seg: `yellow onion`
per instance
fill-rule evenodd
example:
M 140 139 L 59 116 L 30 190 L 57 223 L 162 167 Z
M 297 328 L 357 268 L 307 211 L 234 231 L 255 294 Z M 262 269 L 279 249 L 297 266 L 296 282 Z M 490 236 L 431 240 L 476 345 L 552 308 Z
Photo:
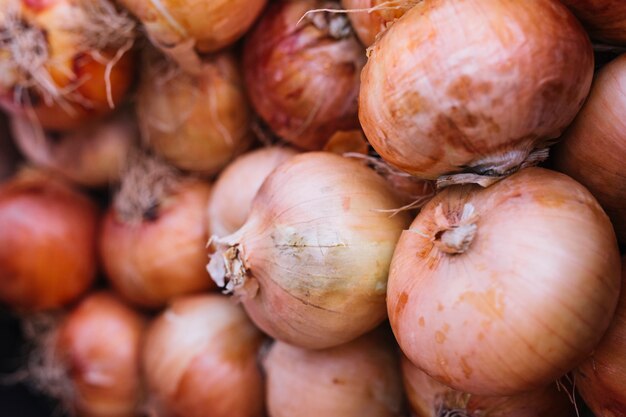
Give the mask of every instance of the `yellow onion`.
M 219 295 L 188 296 L 175 300 L 149 327 L 142 355 L 143 369 L 149 393 L 152 415 L 158 417 L 176 416 L 195 417 L 260 417 L 264 415 L 263 380 L 257 362 L 258 350 L 263 340 L 262 334 L 252 325 L 242 309 L 227 298 Z
M 616 314 L 609 329 L 594 352 L 592 357 L 583 363 L 576 371 L 575 378 L 576 387 L 585 401 L 593 411 L 597 417 L 622 417 L 626 416 L 626 292 L 622 291 Z M 622 286 L 626 289 L 626 257 L 622 257 Z
M 350 341 L 374 328 L 385 319 L 385 300 L 388 269 L 397 239 L 409 220 L 405 212 L 392 217 L 383 210 L 400 207 L 400 201 L 388 188 L 384 179 L 358 162 L 329 153 L 313 152 L 295 156 L 279 166 L 267 178 L 255 198 L 247 221 L 236 233 L 220 239 L 213 238 L 214 250 L 208 268 L 215 283 L 241 298 L 245 309 L 257 326 L 276 339 L 301 347 L 317 349 L 331 347 Z
M 359 76 L 365 60 L 365 52 L 354 35 L 345 14 L 320 12 L 304 14 L 313 9 L 326 8 L 339 8 L 338 2 L 319 0 L 284 1 L 280 0 L 272 3 L 247 39 L 243 53 L 245 82 L 250 99 L 256 111 L 274 133 L 299 148 L 319 151 L 336 131 L 358 128 L 357 107 L 357 98 L 359 90 Z
M 558 389 L 556 383 L 538 390 L 509 397 L 489 397 L 472 395 L 456 391 L 436 381 L 411 363 L 406 357 L 402 357 L 401 365 L 404 385 L 411 408 L 416 417 L 445 417 L 449 416 L 468 417 L 577 417 L 576 410 L 565 392 Z
M 458 178 L 458 182 L 480 181 L 472 175 L 498 178 L 545 157 L 543 149 L 569 125 L 583 104 L 591 85 L 594 61 L 592 48 L 586 33 L 571 13 L 557 0 L 520 1 L 516 0 L 467 0 L 451 1 L 424 0 L 408 11 L 370 50 L 369 60 L 362 73 L 359 115 L 366 136 L 381 157 L 393 165 L 420 178 L 435 179 L 443 175 L 463 172 L 471 175 Z
M 563 142 L 556 148 L 554 162 L 555 168 L 569 175 L 587 187 L 598 200 L 612 220 L 619 241 L 626 244 L 626 93 L 626 54 L 610 63 L 600 71 L 594 83 L 589 99 L 573 124 L 563 136 Z
M 342 7 L 348 11 L 348 16 L 356 34 L 364 45 L 368 47 L 374 43 L 378 35 L 386 30 L 388 26 L 403 15 L 408 10 L 421 0 L 341 0 Z
M 339 155 L 343 155 L 347 153 L 356 153 L 366 155 L 369 150 L 369 145 L 365 137 L 360 129 L 356 130 L 338 131 L 332 135 L 324 147 L 323 150 L 327 152 L 331 152 Z
M 30 121 L 26 118 L 14 117 L 11 124 L 14 139 L 23 154 L 34 164 L 58 174 L 75 183 L 89 187 L 102 187 L 117 183 L 120 179 L 123 163 L 127 155 L 136 144 L 138 140 L 138 132 L 134 122 L 126 113 L 118 113 L 112 117 L 104 119 L 69 132 L 45 132 L 37 124 Z
M 589 31 L 592 37 L 611 43 L 626 45 L 626 3 L 621 0 L 560 0 L 566 5 L 571 8 L 576 15 L 583 23 Z
M 134 65 L 133 54 L 129 52 L 133 44 L 135 25 L 128 15 L 117 10 L 113 3 L 107 0 L 0 0 L 0 30 L 3 46 L 0 52 L 0 105 L 13 114 L 27 116 L 45 128 L 61 130 L 73 129 L 89 120 L 107 112 L 121 101 L 132 82 Z
M 353 417 L 397 417 L 401 415 L 404 398 L 399 369 L 399 365 L 395 350 L 381 332 L 376 332 L 361 337 L 346 344 L 323 350 L 306 350 L 278 341 L 273 344 L 262 364 L 267 377 L 267 399 L 269 415 L 273 417 L 309 417 L 330 416 Z
M 206 219 L 206 209 L 211 187 L 203 181 L 180 177 L 169 167 L 153 158 L 146 157 L 131 162 L 132 166 L 124 176 L 121 188 L 105 217 L 100 239 L 100 252 L 106 274 L 113 287 L 126 299 L 140 306 L 157 308 L 164 305 L 175 296 L 202 291 L 211 288 L 212 282 L 205 269 L 206 257 L 205 245 L 208 239 Z
M 97 266 L 96 236 L 99 219 L 98 209 L 93 202 L 61 181 L 34 171 L 24 171 L 0 186 L 0 300 L 15 309 L 27 311 L 58 308 L 75 300 L 90 287 L 96 276 Z
M 253 200 L 258 190 L 267 176 L 279 165 L 297 153 L 293 148 L 274 146 L 253 151 L 239 157 L 224 170 L 214 184 L 208 206 L 208 231 L 217 236 L 227 236 L 237 231 L 245 222 L 248 217 Z
M 388 311 L 392 328 L 402 350 L 413 363 L 439 381 L 457 390 L 478 395 L 504 396 L 541 388 L 562 376 L 589 356 L 607 328 L 616 306 L 620 287 L 620 259 L 614 232 L 608 218 L 592 195 L 582 186 L 563 174 L 539 168 L 527 168 L 486 189 L 473 185 L 451 187 L 438 194 L 423 208 L 409 229 L 403 233 L 395 251 L 389 276 Z
M 144 137 L 155 152 L 177 167 L 186 170 L 208 175 L 216 174 L 235 156 L 245 150 L 251 141 L 250 127 L 251 117 L 235 59 L 230 52 L 224 52 L 207 59 L 202 65 L 201 71 L 196 75 L 185 74 L 164 60 L 148 60 L 139 94 L 137 108 L 138 116 Z

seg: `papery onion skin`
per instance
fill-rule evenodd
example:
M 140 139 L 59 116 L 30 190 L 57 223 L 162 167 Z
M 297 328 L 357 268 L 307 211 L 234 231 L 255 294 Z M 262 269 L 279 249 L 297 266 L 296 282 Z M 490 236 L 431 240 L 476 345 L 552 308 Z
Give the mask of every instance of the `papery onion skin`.
M 323 350 L 308 350 L 292 346 L 278 341 L 273 344 L 263 362 L 263 367 L 267 376 L 267 397 L 269 416 L 274 417 L 306 417 L 329 416 L 354 417 L 399 417 L 403 409 L 404 396 L 399 371 L 399 365 L 394 346 L 379 333 L 366 335 L 346 344 Z
M 148 61 L 138 99 L 137 112 L 144 137 L 155 152 L 175 166 L 181 169 L 205 175 L 212 175 L 218 172 L 236 155 L 246 150 L 251 141 L 250 125 L 251 116 L 235 60 L 231 52 L 223 52 L 205 61 L 198 75 L 190 75 L 174 69 L 164 69 L 164 74 L 154 67 L 166 65 L 164 61 Z
M 540 388 L 556 380 L 589 356 L 607 328 L 616 305 L 620 287 L 620 260 L 616 239 L 608 218 L 592 195 L 581 185 L 565 175 L 539 168 L 527 168 L 486 189 L 474 185 L 448 188 L 433 198 L 422 210 L 409 229 L 403 233 L 394 253 L 388 284 L 388 310 L 391 326 L 402 350 L 412 362 L 439 381 L 457 390 L 478 395 L 504 396 Z
M 206 257 L 205 245 L 208 239 L 206 220 L 206 206 L 210 192 L 210 187 L 207 183 L 197 180 L 184 180 L 164 199 L 138 223 L 126 221 L 112 205 L 105 216 L 100 239 L 100 251 L 104 269 L 111 284 L 125 299 L 139 306 L 153 308 L 164 306 L 166 302 L 176 296 L 202 291 L 212 288 L 213 284 L 205 269 Z
M 626 292 L 622 291 L 617 310 L 610 327 L 591 357 L 577 369 L 575 376 L 576 387 L 585 401 L 597 417 L 626 417 L 626 391 L 624 387 L 626 376 Z M 622 288 L 626 288 L 626 257 L 622 257 Z
M 242 309 L 226 297 L 218 295 L 188 296 L 176 300 L 150 326 L 143 351 L 143 368 L 154 408 L 154 415 L 158 417 L 171 416 L 200 417 L 262 417 L 264 408 L 263 380 L 257 362 L 257 354 L 263 339 L 262 334 L 252 325 Z
M 61 181 L 34 171 L 24 171 L 0 187 L 0 276 L 0 300 L 16 310 L 34 311 L 61 307 L 75 300 L 90 287 L 96 276 L 97 266 L 96 236 L 99 220 L 99 210 L 93 202 Z
M 253 199 L 266 177 L 279 165 L 298 153 L 293 148 L 274 146 L 253 151 L 241 156 L 234 161 L 221 173 L 212 190 L 208 206 L 208 229 L 214 236 L 226 236 L 235 232 L 244 224 L 249 214 Z
M 209 271 L 213 279 L 220 284 L 225 280 L 242 300 L 244 307 L 255 324 L 272 337 L 296 346 L 313 349 L 327 348 L 348 342 L 373 329 L 384 320 L 387 275 L 392 253 L 400 233 L 410 220 L 404 211 L 393 216 L 382 210 L 399 208 L 401 204 L 383 178 L 358 162 L 329 153 L 312 152 L 295 156 L 278 167 L 266 180 L 255 198 L 246 224 L 234 234 L 214 241 L 218 251 L 211 256 Z M 224 268 L 229 262 L 236 271 L 233 275 L 225 274 Z
M 349 28 L 347 20 L 343 24 L 347 32 L 333 38 L 328 29 L 318 28 L 310 19 L 321 19 L 321 23 L 328 24 L 327 18 L 336 23 L 346 19 L 344 15 L 315 13 L 297 24 L 307 11 L 327 7 L 338 7 L 338 3 L 319 0 L 304 0 L 300 1 L 276 1 L 270 5 L 257 25 L 247 37 L 243 54 L 244 77 L 248 93 L 255 110 L 267 124 L 279 137 L 300 148 L 307 150 L 320 150 L 336 131 L 358 128 L 357 107 L 357 98 L 359 90 L 359 75 L 365 61 L 365 52 Z
M 571 8 L 574 13 L 583 23 L 589 31 L 592 38 L 598 39 L 613 44 L 626 45 L 626 3 L 620 0 L 560 0 L 566 5 Z
M 554 155 L 554 165 L 556 169 L 572 177 L 587 187 L 598 200 L 612 220 L 618 239 L 622 243 L 626 243 L 626 96 L 626 54 L 609 63 L 600 71 L 594 83 L 590 97 L 572 125 L 566 132 L 561 143 L 556 147 Z
M 544 147 L 570 124 L 586 98 L 592 80 L 594 59 L 591 44 L 581 25 L 567 9 L 555 0 L 539 0 L 531 2 L 512 0 L 464 0 L 458 1 L 424 0 L 408 11 L 370 50 L 369 60 L 363 71 L 359 110 L 361 124 L 370 143 L 387 162 L 420 178 L 435 179 L 442 175 L 463 171 L 485 175 L 505 175 L 518 168 L 534 149 Z
M 101 292 L 89 296 L 70 312 L 59 328 L 54 349 L 59 362 L 66 368 L 68 381 L 71 385 L 75 397 L 71 399 L 75 412 L 82 417 L 132 417 L 137 415 L 143 398 L 142 383 L 140 372 L 140 350 L 144 327 L 144 320 L 140 315 L 124 304 L 111 293 Z
M 376 40 L 378 35 L 383 32 L 391 24 L 417 3 L 417 0 L 402 0 L 391 2 L 388 0 L 341 0 L 342 7 L 347 10 L 356 9 L 361 9 L 365 11 L 349 12 L 348 16 L 355 31 L 361 42 L 367 47 L 373 44 Z M 367 11 L 367 9 L 377 9 L 378 10 Z

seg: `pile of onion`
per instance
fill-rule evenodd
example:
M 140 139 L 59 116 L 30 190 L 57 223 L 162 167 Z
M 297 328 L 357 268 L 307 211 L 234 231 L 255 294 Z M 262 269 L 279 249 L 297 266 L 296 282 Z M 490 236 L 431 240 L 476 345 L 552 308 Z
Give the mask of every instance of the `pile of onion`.
M 100 238 L 100 249 L 103 266 L 112 285 L 124 298 L 140 306 L 156 308 L 165 305 L 167 301 L 176 296 L 210 289 L 213 284 L 205 269 L 207 239 L 206 209 L 211 187 L 203 181 L 182 177 L 170 167 L 155 158 L 145 156 L 131 159 L 128 169 L 123 178 L 121 187 L 105 217 Z
M 133 55 L 130 51 L 134 43 L 135 24 L 127 14 L 117 10 L 115 5 L 108 0 L 5 0 L 0 7 L 0 31 L 3 35 L 3 52 L 0 57 L 0 105 L 12 114 L 27 116 L 45 128 L 63 130 L 73 129 L 91 119 L 108 111 L 121 101 L 132 82 L 134 66 Z
M 256 111 L 275 134 L 299 148 L 310 150 L 321 150 L 335 131 L 358 128 L 357 105 L 360 73 L 365 61 L 365 53 L 362 46 L 355 37 L 345 14 L 321 12 L 305 14 L 312 9 L 329 8 L 339 9 L 339 3 L 334 1 L 314 0 L 290 1 L 281 0 L 271 3 L 260 21 L 247 38 L 243 54 L 245 82 L 249 96 Z
M 388 310 L 390 322 L 401 349 L 413 363 L 439 381 L 457 390 L 478 395 L 509 395 L 541 388 L 556 380 L 588 357 L 607 329 L 615 309 L 620 288 L 620 259 L 616 239 L 610 221 L 595 199 L 584 187 L 565 175 L 539 168 L 527 168 L 486 189 L 473 185 L 451 187 L 438 194 L 423 208 L 409 229 L 402 234 L 393 257 L 388 286 Z
M 165 60 L 150 57 L 146 59 L 144 72 L 137 103 L 137 113 L 144 138 L 156 153 L 180 169 L 207 175 L 211 175 L 220 171 L 232 158 L 246 149 L 251 141 L 250 126 L 251 116 L 235 59 L 230 52 L 223 52 L 205 60 L 199 72 L 194 75 L 186 74 Z
M 151 415 L 158 417 L 174 416 L 197 417 L 264 417 L 264 397 L 263 380 L 257 362 L 257 354 L 263 340 L 262 334 L 252 325 L 242 309 L 227 298 L 219 295 L 204 295 L 177 299 L 149 326 L 142 354 L 143 369 L 148 390 Z
M 383 159 L 395 166 L 420 178 L 435 179 L 446 174 L 465 173 L 453 182 L 477 182 L 494 177 L 499 178 L 545 157 L 545 147 L 569 125 L 583 104 L 591 85 L 594 63 L 592 47 L 587 35 L 575 17 L 557 0 L 538 0 L 530 2 L 514 0 L 477 0 L 443 1 L 426 0 L 417 4 L 398 20 L 370 50 L 369 60 L 363 71 L 359 110 L 361 124 L 369 141 Z
M 411 408 L 416 417 L 446 417 L 450 416 L 467 417 L 577 417 L 576 410 L 565 391 L 558 389 L 556 382 L 538 390 L 509 397 L 490 397 L 467 394 L 454 390 L 438 382 L 414 366 L 406 357 L 402 357 L 402 374 L 404 385 Z
M 273 337 L 296 346 L 315 349 L 331 347 L 350 341 L 376 327 L 386 316 L 385 301 L 388 270 L 394 248 L 401 231 L 408 225 L 409 219 L 405 212 L 392 217 L 384 211 L 399 207 L 401 203 L 382 177 L 360 163 L 331 153 L 313 152 L 295 156 L 279 166 L 267 178 L 255 198 L 247 221 L 236 233 L 213 241 L 214 249 L 208 268 L 215 283 L 240 297 L 247 312 L 256 325 Z
M 403 15 L 408 10 L 421 0 L 341 0 L 342 7 L 349 11 L 348 16 L 356 34 L 364 45 L 370 47 L 376 40 L 378 35 L 386 30 L 388 26 Z
M 98 208 L 86 197 L 59 180 L 35 171 L 23 171 L 14 178 L 0 186 L 0 301 L 15 309 L 28 311 L 57 308 L 73 301 L 89 288 L 96 276 L 97 264 L 96 236 L 99 220 Z
M 234 233 L 244 224 L 248 217 L 253 200 L 258 190 L 267 176 L 279 165 L 297 153 L 293 148 L 274 146 L 253 151 L 239 157 L 222 172 L 213 186 L 208 206 L 208 230 L 216 236 L 221 237 Z
M 263 362 L 263 367 L 267 376 L 267 399 L 269 415 L 273 417 L 307 417 L 330 416 L 353 417 L 399 417 L 403 409 L 404 398 L 398 360 L 394 347 L 383 332 L 377 331 L 359 338 L 349 343 L 324 350 L 308 350 L 292 346 L 282 342 L 275 342 Z
M 133 119 L 126 113 L 117 113 L 113 116 L 69 132 L 44 132 L 41 127 L 25 118 L 19 117 L 14 117 L 11 124 L 14 139 L 21 151 L 31 163 L 58 174 L 75 183 L 89 187 L 103 187 L 119 182 L 122 169 L 126 156 L 136 145 L 138 141 L 138 132 Z
M 560 0 L 566 5 L 571 8 L 576 15 L 583 23 L 590 32 L 591 37 L 614 44 L 626 45 L 626 2 L 619 0 Z
M 563 141 L 557 146 L 554 161 L 555 168 L 572 177 L 587 187 L 598 200 L 613 222 L 619 241 L 626 244 L 626 93 L 626 54 L 609 63 L 601 70 L 594 82 L 590 97 L 572 125 L 563 137 Z

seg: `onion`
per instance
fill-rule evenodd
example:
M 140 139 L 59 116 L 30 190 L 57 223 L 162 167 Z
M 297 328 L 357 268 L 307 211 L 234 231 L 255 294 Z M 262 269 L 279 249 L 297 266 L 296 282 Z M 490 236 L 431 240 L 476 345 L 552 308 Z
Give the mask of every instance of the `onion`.
M 14 138 L 22 153 L 33 163 L 60 175 L 75 183 L 89 187 L 104 187 L 119 181 L 122 169 L 122 165 L 127 155 L 136 144 L 138 136 L 137 128 L 127 113 L 119 113 L 114 116 L 76 130 L 65 133 L 45 132 L 37 125 L 25 118 L 17 117 L 12 118 L 12 129 Z
M 571 8 L 576 15 L 589 30 L 592 37 L 612 43 L 626 45 L 626 4 L 621 0 L 560 0 L 566 5 Z
M 188 75 L 173 67 L 165 61 L 148 60 L 137 104 L 138 115 L 144 136 L 156 153 L 160 155 L 174 165 L 182 169 L 208 175 L 216 174 L 237 154 L 245 151 L 251 141 L 250 126 L 250 113 L 236 63 L 231 53 L 225 52 L 208 59 L 203 65 L 201 72 L 196 75 Z
M 120 191 L 106 214 L 100 239 L 100 249 L 104 268 L 113 287 L 126 299 L 140 306 L 158 308 L 175 296 L 206 290 L 213 285 L 205 270 L 207 233 L 206 209 L 211 187 L 203 181 L 178 177 L 172 169 L 150 157 L 131 162 L 132 168 L 125 174 Z
M 566 393 L 558 390 L 556 384 L 534 391 L 510 397 L 492 397 L 476 396 L 455 391 L 431 378 L 412 364 L 409 360 L 403 357 L 401 362 L 404 385 L 411 407 L 417 417 L 444 417 L 448 416 L 469 417 L 576 417 L 576 412 Z
M 622 291 L 616 314 L 608 331 L 600 344 L 594 352 L 592 357 L 582 364 L 576 372 L 575 383 L 581 395 L 597 417 L 626 417 L 626 390 L 624 386 L 626 378 L 626 292 Z M 622 284 L 626 286 L 626 256 L 622 260 Z
M 355 32 L 361 41 L 365 46 L 369 46 L 373 44 L 379 34 L 384 32 L 390 24 L 399 18 L 408 10 L 421 0 L 341 0 L 342 7 L 349 11 L 348 15 Z
M 323 8 L 339 8 L 338 3 L 320 0 L 304 0 L 300 1 L 276 1 L 271 4 L 259 23 L 247 38 L 243 55 L 246 87 L 255 110 L 274 132 L 283 139 L 301 148 L 309 150 L 320 150 L 336 131 L 358 128 L 357 109 L 357 99 L 359 88 L 359 76 L 365 60 L 364 50 L 353 34 L 345 15 L 333 13 L 314 13 L 304 16 L 308 10 Z
M 324 147 L 323 150 L 327 152 L 331 152 L 339 155 L 343 155 L 347 153 L 356 153 L 366 155 L 369 150 L 369 145 L 361 130 L 338 131 L 332 135 Z
M 498 178 L 545 157 L 545 147 L 569 125 L 581 107 L 589 91 L 593 72 L 593 50 L 585 32 L 568 10 L 556 0 L 540 0 L 529 2 L 514 0 L 474 0 L 446 1 L 424 0 L 411 9 L 371 48 L 369 61 L 363 70 L 359 114 L 362 126 L 370 143 L 387 162 L 420 178 L 435 179 L 445 174 L 464 172 L 472 175 L 457 178 L 457 182 L 477 182 L 484 176 Z
M 385 302 L 388 268 L 397 239 L 409 220 L 405 212 L 392 217 L 383 210 L 399 207 L 400 202 L 388 188 L 384 179 L 358 162 L 329 153 L 317 152 L 299 155 L 280 165 L 265 181 L 255 198 L 247 222 L 236 233 L 221 239 L 213 239 L 214 249 L 208 269 L 215 282 L 241 298 L 245 309 L 257 326 L 274 338 L 300 347 L 318 349 L 335 346 L 352 340 L 377 326 L 385 319 Z
M 89 288 L 95 277 L 97 270 L 96 234 L 99 220 L 98 209 L 89 199 L 58 180 L 34 171 L 25 171 L 0 186 L 0 276 L 0 300 L 15 309 L 30 311 L 57 308 L 73 301 Z
M 308 350 L 277 342 L 273 345 L 264 361 L 264 369 L 267 375 L 267 397 L 269 416 L 274 417 L 307 417 L 330 416 L 353 417 L 397 417 L 401 414 L 404 398 L 397 357 L 390 343 L 380 334 L 374 333 L 359 338 L 347 344 L 324 350 Z
M 215 295 L 184 297 L 174 301 L 169 308 L 152 323 L 149 329 L 143 351 L 143 367 L 151 398 L 154 416 L 217 417 L 263 417 L 263 380 L 256 361 L 257 353 L 264 337 L 249 321 L 242 309 L 223 296 Z
M 623 55 L 603 68 L 596 79 L 589 99 L 571 127 L 563 137 L 563 142 L 557 147 L 554 160 L 556 169 L 571 176 L 587 187 L 598 200 L 612 220 L 618 238 L 622 243 L 626 243 L 626 163 L 626 93 L 626 55 Z
M 528 168 L 486 189 L 473 186 L 452 187 L 435 196 L 422 210 L 408 231 L 404 231 L 395 251 L 389 276 L 388 311 L 392 327 L 402 350 L 412 362 L 440 382 L 460 391 L 478 395 L 510 395 L 543 387 L 575 367 L 589 355 L 607 328 L 616 305 L 620 286 L 620 260 L 615 236 L 608 218 L 594 198 L 584 187 L 562 174 L 538 168 Z
M 235 232 L 243 225 L 248 217 L 253 200 L 258 190 L 267 176 L 279 165 L 296 154 L 295 150 L 289 148 L 274 146 L 250 152 L 238 158 L 224 170 L 214 185 L 208 207 L 208 228 L 215 236 L 226 236 Z
M 73 129 L 91 119 L 107 112 L 122 100 L 133 79 L 133 54 L 129 53 L 134 41 L 135 24 L 127 14 L 120 12 L 107 0 L 4 0 L 0 6 L 0 29 L 3 39 L 3 53 L 0 58 L 0 105 L 13 114 L 27 116 L 45 128 L 63 130 Z

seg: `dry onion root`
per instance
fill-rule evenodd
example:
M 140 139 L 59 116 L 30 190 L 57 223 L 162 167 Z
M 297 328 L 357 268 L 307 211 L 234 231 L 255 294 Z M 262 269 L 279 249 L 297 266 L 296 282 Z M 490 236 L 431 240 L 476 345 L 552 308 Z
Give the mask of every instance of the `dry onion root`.
M 389 276 L 388 311 L 392 328 L 402 350 L 412 362 L 437 380 L 457 390 L 478 395 L 511 395 L 543 387 L 558 379 L 589 356 L 608 327 L 617 302 L 620 286 L 620 258 L 614 232 L 608 218 L 592 195 L 582 186 L 565 175 L 539 168 L 527 168 L 486 189 L 473 185 L 451 187 L 438 194 L 424 207 L 409 229 L 402 234 L 395 251 Z
M 250 129 L 251 115 L 234 56 L 229 52 L 223 52 L 206 59 L 202 64 L 201 69 L 196 75 L 185 74 L 170 62 L 150 56 L 146 58 L 144 75 L 138 98 L 137 111 L 144 138 L 156 153 L 178 168 L 206 175 L 212 175 L 218 172 L 234 157 L 246 150 L 252 140 Z
M 381 157 L 393 165 L 420 178 L 435 179 L 447 174 L 466 173 L 451 182 L 480 182 L 486 178 L 491 182 L 546 157 L 544 148 L 570 124 L 588 94 L 593 72 L 593 51 L 587 35 L 571 13 L 556 0 L 540 0 L 529 2 L 514 0 L 474 0 L 446 1 L 424 0 L 416 5 L 394 24 L 370 50 L 369 60 L 362 73 L 359 115 L 366 136 Z
M 357 105 L 360 73 L 365 61 L 364 50 L 354 35 L 345 14 L 320 12 L 305 14 L 312 9 L 328 8 L 339 9 L 338 2 L 316 0 L 286 1 L 282 0 L 271 3 L 259 22 L 247 38 L 243 55 L 246 87 L 254 108 L 274 133 L 291 144 L 306 150 L 320 150 L 336 131 L 358 128 Z
M 100 250 L 104 268 L 113 287 L 126 299 L 140 306 L 154 308 L 161 307 L 174 297 L 210 289 L 213 284 L 205 269 L 207 239 L 206 209 L 211 187 L 203 181 L 181 177 L 174 169 L 155 158 L 147 156 L 132 157 L 129 162 L 130 167 L 124 175 L 121 187 L 106 215 L 100 237 Z
M 361 42 L 367 47 L 371 46 L 376 40 L 379 34 L 383 33 L 388 27 L 421 0 L 341 0 L 342 7 L 348 11 L 348 16 L 354 29 Z
M 0 105 L 14 115 L 28 116 L 46 129 L 64 130 L 73 129 L 96 117 L 108 112 L 119 103 L 130 86 L 133 78 L 134 61 L 131 51 L 135 35 L 135 24 L 128 15 L 120 11 L 108 0 L 1 0 L 0 6 Z
M 208 268 L 216 283 L 241 299 L 245 309 L 257 326 L 273 337 L 296 346 L 317 349 L 335 346 L 352 340 L 377 326 L 385 317 L 385 299 L 388 268 L 397 239 L 409 220 L 405 212 L 392 217 L 383 210 L 400 207 L 401 203 L 380 176 L 358 162 L 329 153 L 317 152 L 297 155 L 281 165 L 268 176 L 255 198 L 247 222 L 236 233 L 213 241 L 214 249 Z
M 583 23 L 589 31 L 592 37 L 613 44 L 626 45 L 626 3 L 621 0 L 561 0 L 564 4 L 571 8 L 574 13 Z

